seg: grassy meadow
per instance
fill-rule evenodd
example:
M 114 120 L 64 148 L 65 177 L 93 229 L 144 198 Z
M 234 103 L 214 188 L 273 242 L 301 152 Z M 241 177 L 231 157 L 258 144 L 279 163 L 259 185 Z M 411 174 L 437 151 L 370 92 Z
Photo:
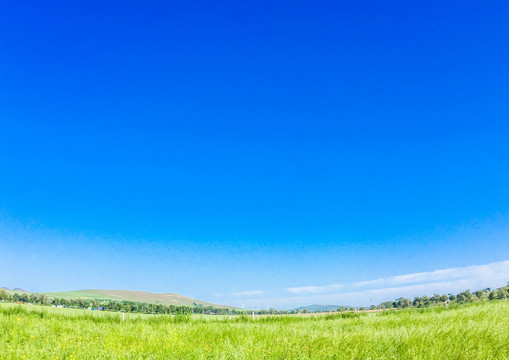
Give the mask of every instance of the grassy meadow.
M 257 317 L 254 321 L 249 317 L 238 316 L 233 318 L 212 316 L 201 318 L 183 316 L 129 316 L 123 323 L 119 314 L 95 313 L 80 310 L 58 309 L 18 305 L 0 304 L 0 358 L 5 359 L 249 359 L 490 359 L 509 359 L 509 302 L 491 301 L 451 308 L 447 310 L 443 307 L 386 311 L 379 313 L 349 313 L 315 316 L 285 316 Z

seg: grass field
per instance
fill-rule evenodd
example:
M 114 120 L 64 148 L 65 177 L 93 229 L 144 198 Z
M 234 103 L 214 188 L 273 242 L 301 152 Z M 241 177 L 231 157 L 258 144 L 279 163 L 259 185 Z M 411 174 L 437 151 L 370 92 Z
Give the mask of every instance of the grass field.
M 142 318 L 129 318 L 123 323 L 117 314 L 111 315 L 61 309 L 57 311 L 25 306 L 0 305 L 0 354 L 2 359 L 259 359 L 267 358 L 290 359 L 326 358 L 345 359 L 509 359 L 509 301 L 476 302 L 471 305 L 447 310 L 440 308 L 400 310 L 378 313 L 344 314 L 310 317 L 287 316 L 269 317 L 259 317 L 252 321 L 249 317 L 219 318 L 214 317 L 198 318 L 154 316 Z
M 51 314 L 60 314 L 69 317 L 80 317 L 84 315 L 86 316 L 103 317 L 111 318 L 126 319 L 146 319 L 154 317 L 162 316 L 164 315 L 158 315 L 138 313 L 124 313 L 108 311 L 97 311 L 78 309 L 33 305 L 22 305 L 11 303 L 0 303 L 0 312 L 2 309 L 15 308 L 21 308 L 25 311 L 34 312 L 45 312 Z M 222 319 L 228 317 L 225 315 L 218 315 L 194 314 L 195 313 L 189 315 L 193 319 Z

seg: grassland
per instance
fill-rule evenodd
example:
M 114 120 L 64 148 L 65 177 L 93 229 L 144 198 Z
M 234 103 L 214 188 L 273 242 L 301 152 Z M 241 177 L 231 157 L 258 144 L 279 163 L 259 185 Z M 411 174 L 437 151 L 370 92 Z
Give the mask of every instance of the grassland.
M 480 302 L 447 310 L 443 308 L 413 309 L 361 314 L 343 314 L 311 317 L 285 316 L 257 318 L 253 321 L 248 317 L 194 319 L 182 316 L 171 317 L 157 316 L 142 318 L 129 318 L 122 322 L 118 314 L 95 316 L 90 314 L 65 311 L 57 312 L 19 306 L 0 305 L 0 353 L 2 359 L 262 359 L 327 359 L 509 359 L 509 301 Z

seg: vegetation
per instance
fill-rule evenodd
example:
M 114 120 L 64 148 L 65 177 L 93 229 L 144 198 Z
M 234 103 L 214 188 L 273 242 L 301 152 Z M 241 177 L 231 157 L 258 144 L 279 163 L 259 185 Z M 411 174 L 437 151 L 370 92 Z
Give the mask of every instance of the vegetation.
M 44 294 L 40 294 L 24 292 L 18 293 L 19 292 L 10 293 L 0 288 L 0 301 L 39 305 L 44 305 L 67 308 L 120 312 L 150 314 L 177 314 L 182 313 L 186 314 L 190 313 L 207 314 L 239 314 L 245 312 L 232 308 L 216 308 L 212 306 L 203 306 L 195 303 L 193 306 L 177 305 L 150 304 L 145 302 L 125 301 L 121 301 L 112 299 L 74 298 L 60 298 L 56 297 L 52 298 Z
M 115 301 L 128 301 L 140 303 L 171 305 L 183 305 L 192 307 L 195 304 L 200 304 L 204 307 L 211 306 L 215 308 L 227 308 L 230 306 L 219 305 L 195 299 L 178 294 L 172 293 L 154 293 L 143 291 L 119 290 L 90 289 L 86 290 L 71 291 L 57 292 L 51 292 L 41 293 L 50 298 L 77 299 L 92 299 L 102 301 L 112 300 Z
M 39 305 L 47 305 L 57 307 L 131 313 L 172 315 L 179 314 L 194 314 L 233 315 L 245 314 L 246 310 L 223 306 L 221 308 L 194 303 L 190 306 L 180 305 L 170 305 L 123 300 L 117 300 L 110 298 L 91 298 L 92 294 L 97 294 L 91 291 L 81 292 L 55 293 L 56 294 L 66 294 L 71 293 L 88 296 L 83 298 L 79 297 L 64 298 L 50 297 L 45 294 L 7 291 L 0 289 L 0 301 Z M 488 289 L 478 290 L 473 293 L 467 290 L 458 294 L 439 295 L 415 297 L 413 301 L 402 297 L 392 301 L 387 301 L 380 304 L 371 306 L 369 310 L 386 309 L 398 309 L 414 307 L 420 308 L 454 303 L 463 304 L 481 300 L 506 299 L 509 295 L 509 286 L 496 289 Z M 311 305 L 289 311 L 272 309 L 264 310 L 248 310 L 258 315 L 275 315 L 305 313 L 317 313 L 329 311 L 333 311 L 334 307 L 330 306 Z M 335 309 L 339 312 L 352 311 L 352 307 L 341 306 Z M 363 307 L 358 309 L 362 311 L 367 310 Z M 142 292 L 129 292 L 133 294 Z M 164 295 L 176 295 L 174 294 L 160 294 Z
M 130 318 L 123 321 L 120 314 L 97 313 L 19 305 L 0 304 L 0 353 L 3 359 L 201 359 L 209 358 L 224 359 L 305 359 L 479 359 L 498 359 L 509 358 L 509 303 L 504 301 L 489 301 L 485 300 L 462 305 L 455 303 L 447 309 L 443 306 L 405 309 L 372 313 L 349 312 L 317 316 L 269 316 L 252 318 L 247 316 L 193 318 L 189 315 L 165 316 L 154 316 L 147 318 Z
M 473 293 L 467 290 L 456 295 L 451 293 L 442 295 L 436 294 L 430 297 L 425 295 L 420 297 L 415 297 L 413 301 L 402 297 L 397 299 L 394 301 L 390 301 L 384 302 L 377 306 L 373 305 L 372 304 L 371 309 L 386 309 L 397 308 L 397 309 L 413 307 L 420 308 L 434 306 L 442 304 L 452 304 L 450 303 L 465 304 L 476 301 L 483 300 L 507 299 L 509 296 L 509 286 L 493 289 L 487 288 L 482 290 L 478 290 Z M 339 311 L 343 309 L 338 309 Z

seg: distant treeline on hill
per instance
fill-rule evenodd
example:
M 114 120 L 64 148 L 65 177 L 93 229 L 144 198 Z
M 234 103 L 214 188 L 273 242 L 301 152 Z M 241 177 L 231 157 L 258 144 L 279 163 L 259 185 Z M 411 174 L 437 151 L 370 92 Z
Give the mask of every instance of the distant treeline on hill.
M 58 307 L 93 310 L 149 314 L 190 314 L 194 313 L 199 314 L 242 314 L 245 312 L 236 309 L 220 308 L 215 308 L 211 306 L 204 306 L 200 305 L 192 306 L 152 304 L 140 302 L 115 300 L 86 299 L 78 298 L 64 299 L 66 298 L 50 298 L 43 294 L 29 293 L 15 293 L 11 294 L 0 288 L 0 301 L 31 304 L 36 305 L 54 306 Z
M 231 315 L 239 315 L 253 312 L 258 315 L 271 314 L 291 314 L 312 312 L 317 313 L 326 311 L 290 310 L 292 311 L 270 309 L 266 310 L 247 310 L 227 308 L 215 308 L 211 306 L 193 305 L 195 306 L 151 304 L 141 302 L 114 300 L 85 299 L 79 298 L 68 299 L 62 298 L 50 298 L 43 294 L 30 293 L 24 292 L 11 294 L 0 288 L 0 301 L 80 309 L 149 314 L 194 314 Z M 362 307 L 358 310 L 398 309 L 414 307 L 419 308 L 448 304 L 464 304 L 481 300 L 486 301 L 509 298 L 509 282 L 508 286 L 495 289 L 486 288 L 472 292 L 468 290 L 455 294 L 448 294 L 416 297 L 412 300 L 402 297 L 376 305 L 372 305 L 368 308 Z M 337 308 L 337 312 L 351 311 L 356 309 L 351 307 L 341 306 Z
M 435 294 L 430 297 L 425 295 L 420 297 L 415 297 L 413 300 L 401 297 L 393 301 L 389 301 L 383 302 L 377 306 L 373 305 L 368 309 L 372 310 L 397 308 L 395 309 L 414 307 L 419 308 L 428 307 L 441 304 L 450 303 L 463 304 L 475 301 L 484 300 L 507 299 L 509 296 L 509 281 L 508 286 L 495 289 L 487 288 L 475 291 L 473 293 L 469 290 L 455 294 L 450 293 L 441 295 Z M 341 307 L 338 311 L 344 310 Z M 362 310 L 366 308 L 359 308 Z

